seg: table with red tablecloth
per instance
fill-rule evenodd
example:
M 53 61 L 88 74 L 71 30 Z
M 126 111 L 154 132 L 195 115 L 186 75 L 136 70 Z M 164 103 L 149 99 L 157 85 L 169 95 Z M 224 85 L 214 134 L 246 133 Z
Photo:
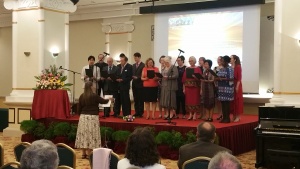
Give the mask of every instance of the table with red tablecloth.
M 32 106 L 32 118 L 35 119 L 48 118 L 65 119 L 69 117 L 70 117 L 70 103 L 67 91 L 65 90 L 35 90 L 34 95 Z

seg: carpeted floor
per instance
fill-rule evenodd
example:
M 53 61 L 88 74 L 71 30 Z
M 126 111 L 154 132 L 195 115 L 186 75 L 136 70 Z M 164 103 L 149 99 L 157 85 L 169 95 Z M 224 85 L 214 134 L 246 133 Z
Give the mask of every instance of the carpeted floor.
M 3 137 L 3 135 L 4 134 L 0 133 L 0 142 L 4 147 L 4 163 L 15 161 L 14 152 L 13 154 L 13 149 L 15 145 L 19 144 L 21 139 L 18 137 Z M 242 154 L 237 157 L 241 162 L 243 167 L 243 169 L 254 169 L 255 159 L 256 158 L 255 156 L 256 154 L 254 150 L 243 154 Z M 77 159 L 76 163 L 77 163 L 76 168 L 79 169 L 89 169 L 90 167 L 89 163 L 87 159 L 81 159 L 81 154 L 80 150 L 77 150 L 75 149 L 77 157 Z M 177 169 L 177 161 L 175 161 L 167 159 L 162 159 L 161 163 L 167 167 L 167 169 Z M 124 155 L 120 155 L 120 156 L 122 159 Z

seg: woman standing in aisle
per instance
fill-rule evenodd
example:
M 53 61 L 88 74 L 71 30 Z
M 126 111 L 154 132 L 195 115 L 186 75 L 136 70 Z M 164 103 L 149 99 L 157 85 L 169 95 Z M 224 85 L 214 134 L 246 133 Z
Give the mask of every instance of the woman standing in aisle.
M 80 112 L 80 116 L 78 126 L 75 144 L 75 147 L 78 148 L 82 149 L 82 158 L 87 158 L 90 154 L 92 149 L 98 148 L 101 147 L 100 122 L 99 124 L 99 103 L 104 104 L 109 102 L 109 100 L 104 99 L 99 96 L 95 93 L 94 94 L 95 89 L 93 85 L 93 82 L 89 81 L 88 80 L 85 84 L 84 89 L 84 93 L 80 95 L 79 100 L 79 104 L 78 111 Z
M 242 78 L 242 70 L 241 66 L 240 59 L 239 57 L 235 55 L 231 55 L 231 65 L 234 70 L 234 101 L 232 102 L 233 118 L 233 122 L 239 122 L 240 120 L 240 116 L 243 112 L 243 97 Z

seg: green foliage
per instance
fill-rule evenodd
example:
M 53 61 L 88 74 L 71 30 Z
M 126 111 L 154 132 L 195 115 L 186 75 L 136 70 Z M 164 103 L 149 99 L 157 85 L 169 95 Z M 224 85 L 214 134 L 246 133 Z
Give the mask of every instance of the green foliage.
M 25 120 L 21 122 L 20 129 L 21 130 L 25 133 L 29 134 L 33 134 L 34 131 L 38 124 L 38 122 L 34 120 Z
M 156 135 L 155 140 L 157 144 L 164 144 L 171 145 L 172 141 L 172 133 L 168 131 L 161 131 Z
M 54 133 L 53 131 L 54 136 L 67 136 L 69 132 L 71 129 L 71 125 L 69 123 L 65 122 L 59 122 L 61 123 L 57 123 L 54 128 Z
M 52 122 L 45 131 L 44 134 L 45 139 L 51 140 L 50 139 L 54 138 L 54 128 L 57 123 Z
M 44 135 L 46 128 L 44 124 L 39 122 L 33 132 L 34 136 L 38 138 L 44 138 Z
M 194 132 L 192 130 L 190 131 L 185 134 L 185 138 L 186 138 L 185 144 L 188 144 L 196 141 L 197 140 L 196 135 L 195 133 L 194 135 Z
M 111 127 L 100 127 L 100 133 L 102 138 L 105 138 L 106 136 L 106 140 L 111 140 L 112 136 L 112 135 L 114 131 Z
M 172 148 L 177 149 L 183 145 L 184 144 L 184 140 L 181 133 L 177 131 L 174 131 L 173 129 L 172 133 L 172 137 L 171 141 L 172 139 L 170 146 Z
M 114 132 L 112 135 L 112 139 L 115 141 L 122 142 L 126 142 L 128 138 L 131 133 L 128 131 L 121 130 Z
M 70 141 L 75 141 L 76 139 L 77 129 L 77 125 L 72 124 L 71 126 L 70 124 L 70 132 L 67 134 L 69 142 Z

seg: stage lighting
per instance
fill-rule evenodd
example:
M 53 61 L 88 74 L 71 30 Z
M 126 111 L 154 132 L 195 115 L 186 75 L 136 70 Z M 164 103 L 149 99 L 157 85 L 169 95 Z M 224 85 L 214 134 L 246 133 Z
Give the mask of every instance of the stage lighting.
M 75 6 L 79 1 L 80 0 L 70 0 Z

